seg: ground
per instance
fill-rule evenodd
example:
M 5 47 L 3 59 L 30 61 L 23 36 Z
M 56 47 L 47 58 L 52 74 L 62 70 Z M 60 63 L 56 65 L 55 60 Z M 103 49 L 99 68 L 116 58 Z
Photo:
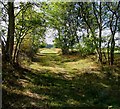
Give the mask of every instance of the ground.
M 12 108 L 23 109 L 30 108 L 37 109 L 35 108 L 42 109 L 55 109 L 53 108 L 60 109 L 83 109 L 81 108 L 90 109 L 88 108 L 94 109 L 98 109 L 98 108 L 102 109 L 106 108 L 107 109 L 120 109 L 120 96 L 119 98 L 120 90 L 120 86 L 119 88 L 120 80 L 119 82 L 120 76 L 120 54 L 116 54 L 115 62 L 115 66 L 103 65 L 98 64 L 94 55 L 90 55 L 86 57 L 81 57 L 78 55 L 61 55 L 59 49 L 41 49 L 32 59 L 32 61 L 26 60 L 24 59 L 21 63 L 22 66 L 18 66 L 15 68 L 11 67 L 8 63 L 6 70 L 3 65 L 3 109 L 14 109 Z

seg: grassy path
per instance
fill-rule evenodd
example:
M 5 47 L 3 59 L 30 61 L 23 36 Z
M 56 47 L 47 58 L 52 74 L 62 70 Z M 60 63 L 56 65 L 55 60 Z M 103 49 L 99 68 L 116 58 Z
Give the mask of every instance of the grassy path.
M 108 108 L 110 106 L 114 107 L 111 109 L 119 109 L 120 105 L 119 103 L 120 99 L 118 95 L 120 92 L 120 88 L 118 87 L 119 83 L 120 83 L 118 79 L 119 75 L 119 71 L 118 67 L 114 69 L 108 68 L 110 67 L 105 67 L 101 68 L 95 61 L 95 60 L 94 56 L 90 56 L 85 58 L 82 58 L 78 56 L 66 56 L 58 55 L 57 51 L 51 50 L 50 52 L 50 48 L 48 53 L 48 50 L 44 50 L 37 54 L 30 63 L 27 63 L 23 61 L 23 64 L 24 68 L 15 69 L 11 70 L 13 74 L 13 76 L 9 76 L 9 77 L 5 79 L 3 87 L 3 98 L 4 108 L 9 107 L 16 108 L 20 107 L 24 109 L 25 107 L 44 108 L 48 109 L 51 107 L 52 109 L 56 108 L 57 109 L 71 109 L 78 109 L 81 107 L 85 107 L 89 109 L 89 107 L 100 107 L 100 109 L 105 109 L 102 107 L 106 107 Z M 112 72 L 114 75 L 110 74 Z

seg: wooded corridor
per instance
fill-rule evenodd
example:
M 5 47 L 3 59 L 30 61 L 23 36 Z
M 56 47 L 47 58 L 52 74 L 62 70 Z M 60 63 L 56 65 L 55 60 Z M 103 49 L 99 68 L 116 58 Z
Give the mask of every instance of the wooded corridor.
M 2 74 L 0 73 L 1 78 L 2 76 L 2 109 L 64 109 L 83 109 L 81 108 L 90 109 L 120 109 L 120 96 L 119 98 L 120 90 L 120 21 L 120 1 L 108 2 L 103 2 L 99 1 L 93 2 L 59 2 L 61 1 L 54 2 L 48 1 L 38 2 L 40 1 L 32 2 L 17 2 L 13 0 L 13 2 L 0 1 L 0 13 L 1 29 L 0 33 L 1 37 L 1 53 L 2 59 L 1 64 Z

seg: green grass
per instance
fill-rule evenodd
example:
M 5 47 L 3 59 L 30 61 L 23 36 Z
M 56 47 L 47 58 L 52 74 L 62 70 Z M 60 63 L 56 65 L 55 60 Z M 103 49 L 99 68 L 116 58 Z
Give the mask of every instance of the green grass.
M 46 54 L 57 54 L 60 50 L 61 49 L 51 48 L 47 49 L 49 48 L 42 48 L 44 49 L 40 49 L 39 52 L 39 53 Z
M 97 108 L 104 109 L 104 108 L 108 109 L 108 107 L 113 107 L 110 109 L 120 109 L 120 105 L 119 103 L 120 99 L 118 95 L 119 95 L 120 91 L 120 86 L 119 88 L 120 80 L 119 82 L 120 75 L 119 70 L 120 72 L 120 66 L 119 62 L 120 62 L 119 54 L 116 55 L 116 58 L 115 65 L 111 67 L 107 65 L 101 66 L 95 61 L 95 57 L 91 55 L 85 58 L 83 58 L 78 55 L 69 55 L 65 56 L 61 55 L 58 55 L 58 52 L 54 53 L 53 54 L 54 49 L 50 52 L 51 49 L 46 49 L 42 50 L 46 52 L 39 53 L 34 57 L 31 63 L 26 63 L 22 61 L 24 63 L 23 68 L 12 68 L 12 67 L 8 65 L 7 69 L 4 69 L 3 72 L 3 107 L 5 109 L 9 107 L 14 108 L 19 108 L 32 107 L 37 108 L 44 107 L 47 109 L 51 108 L 54 109 L 54 108 L 59 109 L 80 109 L 84 107 L 84 108 L 89 109 L 90 107 L 94 109 L 99 109 Z M 45 53 L 48 52 L 49 50 L 49 53 Z

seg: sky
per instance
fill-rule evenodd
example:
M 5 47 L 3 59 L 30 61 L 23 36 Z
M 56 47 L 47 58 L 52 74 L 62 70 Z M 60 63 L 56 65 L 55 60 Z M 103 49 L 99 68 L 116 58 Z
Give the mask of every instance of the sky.
M 46 36 L 46 43 L 49 44 L 53 44 L 53 41 L 56 36 L 57 38 L 57 31 L 56 31 L 53 29 L 47 28 L 46 34 L 45 38 Z M 102 36 L 107 36 L 111 34 L 111 31 L 108 29 L 102 31 Z M 116 33 L 115 36 L 115 38 L 119 38 L 120 37 L 120 33 Z M 116 45 L 120 44 L 120 39 L 114 43 L 116 43 Z M 79 36 L 81 33 L 82 32 L 78 32 Z M 103 44 L 103 46 L 104 46 L 104 45 Z
M 48 44 L 53 44 L 53 41 L 56 36 L 57 38 L 57 32 L 58 34 L 57 30 L 52 29 L 48 28 L 47 29 L 47 30 L 45 34 L 46 42 Z
M 49 44 L 53 44 L 54 37 L 47 37 L 46 39 L 46 43 Z

